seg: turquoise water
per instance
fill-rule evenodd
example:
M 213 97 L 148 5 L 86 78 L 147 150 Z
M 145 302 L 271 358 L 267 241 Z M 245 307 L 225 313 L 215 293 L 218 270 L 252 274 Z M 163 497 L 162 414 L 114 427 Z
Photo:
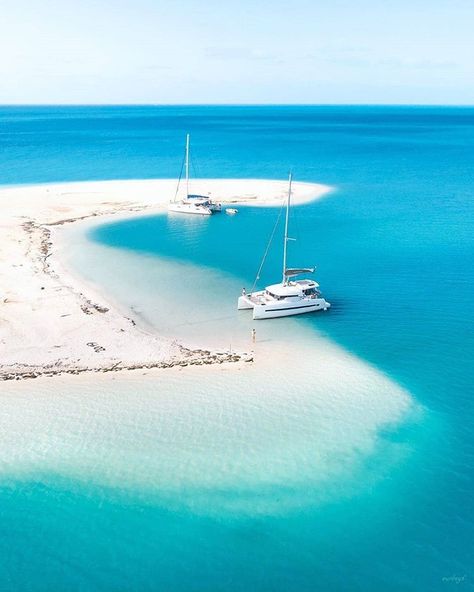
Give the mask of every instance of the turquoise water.
M 66 449 L 63 470 L 47 459 L 54 454 L 47 445 L 30 469 L 18 476 L 10 466 L 1 488 L 2 578 L 7 589 L 32 590 L 445 590 L 458 578 L 464 589 L 472 589 L 473 517 L 472 358 L 473 350 L 472 257 L 474 109 L 334 107 L 241 107 L 126 108 L 0 108 L 2 153 L 0 175 L 5 184 L 68 180 L 173 176 L 181 165 L 183 134 L 191 132 L 198 176 L 284 178 L 290 165 L 297 179 L 335 185 L 336 191 L 321 201 L 293 209 L 292 226 L 299 241 L 290 247 L 296 263 L 318 265 L 318 280 L 332 306 L 330 313 L 274 323 L 274 332 L 292 332 L 321 345 L 326 337 L 371 366 L 408 392 L 423 411 L 381 431 L 376 450 L 367 454 L 368 437 L 356 441 L 364 453 L 364 468 L 321 483 L 313 480 L 323 464 L 311 468 L 311 455 L 340 432 L 338 444 L 354 435 L 336 422 L 350 400 L 343 399 L 327 414 L 331 421 L 324 434 L 317 416 L 327 410 L 282 403 L 285 415 L 297 417 L 297 424 L 281 428 L 281 437 L 301 425 L 305 439 L 285 462 L 272 430 L 272 417 L 248 433 L 250 440 L 263 425 L 279 465 L 271 456 L 248 477 L 272 475 L 270 492 L 261 482 L 249 481 L 244 512 L 228 508 L 243 497 L 241 463 L 218 498 L 216 481 L 209 479 L 208 500 L 194 506 L 185 501 L 203 494 L 188 483 L 166 495 L 165 486 L 118 487 L 116 482 L 80 478 L 81 458 Z M 102 282 L 126 302 L 128 296 L 116 285 L 117 269 L 136 286 L 143 312 L 153 316 L 154 262 L 167 274 L 164 263 L 204 267 L 215 279 L 224 278 L 230 294 L 243 282 L 250 286 L 277 211 L 241 207 L 237 217 L 217 216 L 207 221 L 168 220 L 166 216 L 146 217 L 99 227 L 92 234 L 91 249 L 109 247 L 115 282 L 103 272 Z M 181 390 L 184 397 L 203 397 L 215 426 L 254 416 L 238 393 L 222 410 L 207 384 L 167 381 L 160 386 L 118 383 L 108 389 L 116 402 L 132 390 L 156 405 L 149 393 Z M 379 385 L 364 402 L 370 415 L 384 397 L 398 401 L 399 393 Z M 94 386 L 79 384 L 72 394 L 59 382 L 73 402 L 96 393 Z M 272 252 L 261 281 L 273 280 L 280 253 Z M 184 479 L 205 461 L 195 459 L 175 474 Z M 204 418 L 190 442 L 183 440 L 183 449 L 201 442 Z M 288 478 L 290 465 L 301 467 L 301 479 Z M 95 432 L 84 441 L 84 456 L 97 440 Z M 101 269 L 91 264 L 91 280 L 100 281 Z M 336 455 L 342 461 L 354 458 L 341 446 Z M 282 499 L 295 501 L 290 511 L 275 503 Z M 142 423 L 127 421 L 131 435 Z M 214 478 L 225 463 L 208 468 Z M 27 389 L 41 397 L 41 387 L 29 385 Z M 170 318 L 168 331 L 182 330 Z M 269 412 L 262 402 L 254 414 Z M 285 385 L 281 397 L 291 392 L 291 382 Z M 130 439 L 124 427 L 122 446 Z M 170 453 L 165 441 L 160 453 Z

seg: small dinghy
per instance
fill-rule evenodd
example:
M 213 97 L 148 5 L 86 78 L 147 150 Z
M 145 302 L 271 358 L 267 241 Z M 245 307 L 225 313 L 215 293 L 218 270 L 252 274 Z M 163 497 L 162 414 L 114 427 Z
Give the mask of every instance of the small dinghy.
M 238 213 L 238 210 L 234 208 L 226 208 L 226 214 L 230 215 L 234 215 Z

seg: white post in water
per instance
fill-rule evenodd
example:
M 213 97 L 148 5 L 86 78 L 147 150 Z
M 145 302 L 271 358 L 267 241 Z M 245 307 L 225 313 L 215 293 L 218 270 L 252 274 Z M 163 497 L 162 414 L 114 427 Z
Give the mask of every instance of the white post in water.
M 288 232 L 289 213 L 291 194 L 292 177 L 292 173 L 290 171 L 289 178 L 289 183 L 287 205 L 285 223 L 284 241 L 283 262 L 283 275 L 282 284 L 286 284 L 286 277 L 285 273 L 286 269 L 287 254 Z
M 186 187 L 186 199 L 188 198 L 189 192 L 189 150 L 190 136 L 188 133 L 186 136 L 186 146 L 185 165 Z

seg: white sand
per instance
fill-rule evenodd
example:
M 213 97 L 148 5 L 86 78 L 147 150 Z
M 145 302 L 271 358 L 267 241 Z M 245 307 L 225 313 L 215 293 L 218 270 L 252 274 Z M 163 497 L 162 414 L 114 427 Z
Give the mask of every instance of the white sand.
M 6 188 L 0 190 L 0 379 L 46 373 L 71 372 L 181 363 L 209 363 L 217 360 L 212 353 L 186 351 L 177 344 L 138 326 L 98 295 L 87 285 L 71 275 L 62 262 L 56 238 L 60 235 L 62 225 L 82 219 L 99 216 L 136 215 L 163 211 L 176 189 L 176 180 L 136 180 L 76 183 Z M 193 181 L 192 192 L 205 194 L 222 203 L 275 206 L 282 204 L 287 190 L 287 181 L 213 179 Z M 293 183 L 293 202 L 301 204 L 321 197 L 331 191 L 328 186 L 306 183 Z M 216 358 L 226 361 L 229 355 Z

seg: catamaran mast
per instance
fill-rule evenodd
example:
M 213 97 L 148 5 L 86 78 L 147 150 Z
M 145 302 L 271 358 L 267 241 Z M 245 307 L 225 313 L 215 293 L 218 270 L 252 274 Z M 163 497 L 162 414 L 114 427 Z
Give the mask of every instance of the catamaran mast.
M 189 150 L 190 136 L 188 133 L 186 136 L 186 146 L 185 165 L 186 187 L 186 199 L 188 198 L 189 194 Z
M 284 240 L 283 261 L 283 274 L 282 283 L 285 284 L 287 280 L 285 272 L 286 272 L 287 256 L 287 244 L 289 239 L 288 236 L 288 231 L 289 213 L 291 194 L 292 178 L 292 174 L 290 171 L 289 178 L 289 183 L 287 205 L 286 211 L 285 226 Z

